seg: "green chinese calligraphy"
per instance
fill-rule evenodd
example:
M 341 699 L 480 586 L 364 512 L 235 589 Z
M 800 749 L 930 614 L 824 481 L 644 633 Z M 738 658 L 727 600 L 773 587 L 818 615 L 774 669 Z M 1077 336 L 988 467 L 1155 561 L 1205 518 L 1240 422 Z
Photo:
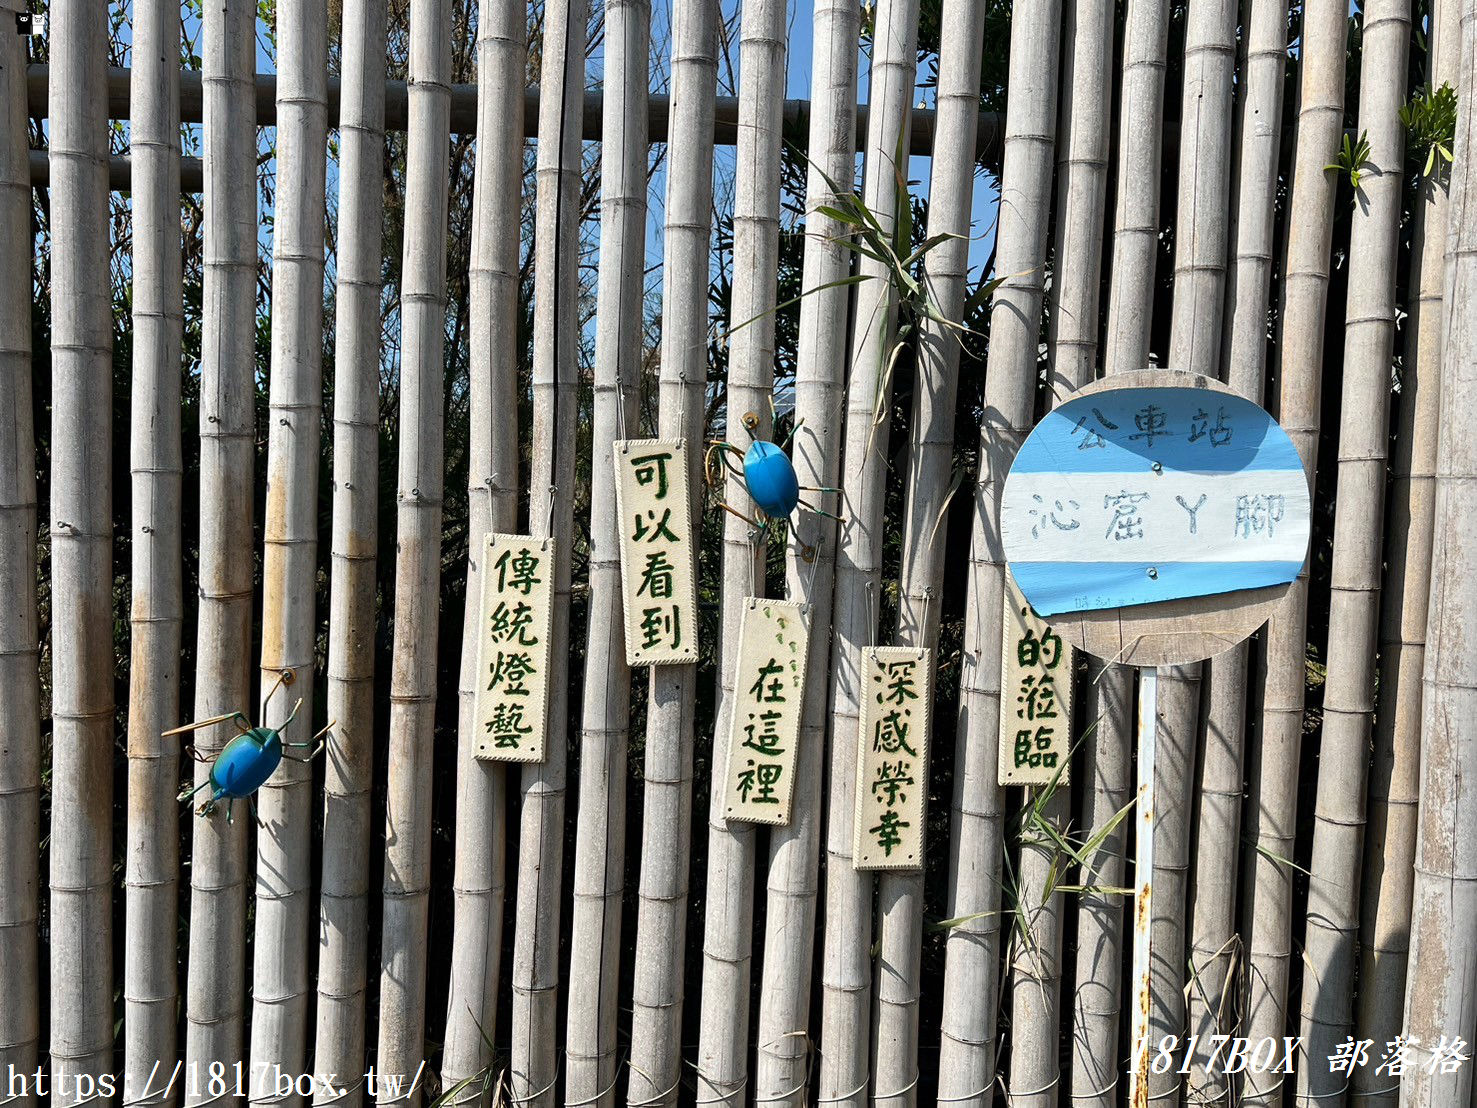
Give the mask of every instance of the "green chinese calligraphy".
M 490 665 L 490 679 L 487 687 L 489 691 L 497 690 L 500 684 L 502 693 L 508 696 L 528 696 L 530 691 L 526 683 L 529 676 L 536 672 L 531 655 L 526 651 L 514 651 L 510 652 L 498 651 L 497 656 Z
M 529 595 L 535 586 L 541 583 L 542 579 L 533 575 L 540 565 L 540 558 L 524 547 L 515 551 L 505 550 L 493 564 L 498 572 L 498 592 L 514 589 L 520 590 L 525 596 Z
M 779 805 L 780 800 L 776 793 L 776 789 L 783 775 L 783 765 L 769 763 L 755 763 L 752 759 L 747 762 L 749 768 L 739 773 L 738 788 L 742 800 L 746 803 Z
M 533 623 L 534 616 L 532 606 L 523 602 L 517 602 L 510 608 L 506 602 L 499 602 L 490 618 L 489 633 L 496 641 L 514 643 L 526 646 L 536 646 L 540 641 L 537 635 L 531 634 L 529 629 Z
M 902 844 L 902 831 L 912 826 L 910 822 L 902 819 L 898 811 L 888 807 L 880 816 L 878 824 L 869 828 L 869 833 L 874 836 L 877 846 L 883 850 L 885 856 L 890 857 L 893 850 Z
M 661 500 L 666 498 L 669 488 L 667 470 L 667 464 L 672 458 L 671 452 L 660 452 L 633 458 L 631 462 L 637 484 L 641 486 L 648 486 L 655 482 L 657 486 L 653 494 L 655 499 Z

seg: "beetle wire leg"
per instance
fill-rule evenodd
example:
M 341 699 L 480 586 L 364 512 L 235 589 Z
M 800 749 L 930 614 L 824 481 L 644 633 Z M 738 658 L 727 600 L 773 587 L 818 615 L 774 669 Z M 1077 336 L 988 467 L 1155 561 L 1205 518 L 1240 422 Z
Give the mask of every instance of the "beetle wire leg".
M 255 801 L 255 796 L 252 794 L 247 797 L 253 819 L 259 828 L 264 829 L 268 828 L 266 822 L 261 819 Z
M 840 494 L 841 490 L 838 488 L 823 486 L 813 486 L 801 485 L 797 487 L 802 491 L 814 491 L 823 493 Z
M 165 737 L 206 728 L 230 720 L 237 720 L 237 725 L 246 731 L 250 730 L 249 720 L 240 711 L 236 711 L 194 722 L 161 732 L 161 737 Z
M 186 789 L 182 789 L 177 798 L 177 802 L 184 802 L 189 800 L 199 792 L 210 784 L 209 778 L 192 788 Z
M 813 513 L 833 520 L 839 523 L 845 522 L 841 516 L 813 505 L 803 500 L 796 502 L 802 507 Z
M 310 754 L 303 757 L 296 756 L 284 752 L 282 756 L 284 760 L 305 764 L 309 763 L 320 754 L 322 753 L 326 746 L 326 742 L 318 742 Z M 296 747 L 310 746 L 314 744 L 297 744 L 284 744 L 285 746 Z
M 793 442 L 798 431 L 803 425 L 805 421 L 802 416 L 793 423 L 783 442 L 780 444 L 781 448 L 787 450 Z M 806 485 L 801 487 L 808 488 Z
M 761 532 L 765 529 L 766 524 L 756 519 L 746 515 L 722 501 L 718 501 L 718 506 L 746 523 L 755 530 Z
M 316 746 L 321 750 L 324 744 L 319 743 L 332 729 L 337 724 L 335 719 L 305 742 L 292 742 L 284 743 L 284 747 L 295 748 L 307 748 Z
M 739 448 L 721 440 L 712 440 L 705 454 L 704 465 L 705 483 L 712 488 L 717 482 L 713 461 L 715 454 L 721 466 L 727 473 L 742 479 L 743 475 L 741 468 L 735 463 L 730 455 L 743 453 Z

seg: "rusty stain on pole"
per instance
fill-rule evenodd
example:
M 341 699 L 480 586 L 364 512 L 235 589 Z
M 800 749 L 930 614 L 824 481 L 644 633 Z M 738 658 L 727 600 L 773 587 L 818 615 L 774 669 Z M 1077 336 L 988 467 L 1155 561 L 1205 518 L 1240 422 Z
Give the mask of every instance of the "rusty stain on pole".
M 1139 786 L 1136 809 L 1135 895 L 1132 957 L 1134 990 L 1131 1037 L 1132 1108 L 1147 1108 L 1149 1101 L 1149 1061 L 1151 1054 L 1149 1040 L 1152 971 L 1151 950 L 1153 855 L 1155 827 L 1154 765 L 1157 730 L 1157 669 L 1143 666 L 1140 670 L 1137 728 Z

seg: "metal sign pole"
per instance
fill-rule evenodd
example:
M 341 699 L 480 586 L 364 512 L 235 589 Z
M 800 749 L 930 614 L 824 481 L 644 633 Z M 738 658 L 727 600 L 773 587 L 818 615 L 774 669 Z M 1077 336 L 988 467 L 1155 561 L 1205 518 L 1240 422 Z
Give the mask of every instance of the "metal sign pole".
M 1136 729 L 1137 735 L 1139 786 L 1137 795 L 1133 950 L 1133 1005 L 1131 1013 L 1132 1108 L 1147 1108 L 1150 1058 L 1149 1030 L 1151 1003 L 1151 943 L 1154 836 L 1157 822 L 1155 807 L 1154 767 L 1157 732 L 1157 669 L 1146 666 L 1139 669 L 1139 691 Z

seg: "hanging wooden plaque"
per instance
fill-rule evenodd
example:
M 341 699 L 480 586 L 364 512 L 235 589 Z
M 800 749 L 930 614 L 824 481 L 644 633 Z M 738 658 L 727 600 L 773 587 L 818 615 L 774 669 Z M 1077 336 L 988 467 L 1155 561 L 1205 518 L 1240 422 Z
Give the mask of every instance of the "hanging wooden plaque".
M 725 814 L 731 820 L 777 825 L 789 824 L 803 700 L 808 642 L 808 605 L 749 597 L 745 602 L 740 627 L 730 733 Z
M 1074 661 L 1073 648 L 1036 615 L 1008 575 L 1004 599 L 998 783 L 1002 785 L 1043 785 L 1055 779 L 1062 784 L 1069 783 Z
M 688 445 L 684 440 L 621 440 L 613 445 L 621 536 L 622 592 L 626 625 L 626 659 L 630 666 L 697 662 L 698 657 L 694 540 L 690 504 Z
M 551 653 L 554 539 L 488 533 L 483 551 L 474 712 L 477 741 L 476 755 L 479 759 L 539 763 L 545 758 Z
M 862 650 L 860 673 L 862 701 L 854 823 L 853 862 L 856 869 L 922 869 L 925 829 L 932 677 L 930 651 L 924 648 L 868 647 Z

